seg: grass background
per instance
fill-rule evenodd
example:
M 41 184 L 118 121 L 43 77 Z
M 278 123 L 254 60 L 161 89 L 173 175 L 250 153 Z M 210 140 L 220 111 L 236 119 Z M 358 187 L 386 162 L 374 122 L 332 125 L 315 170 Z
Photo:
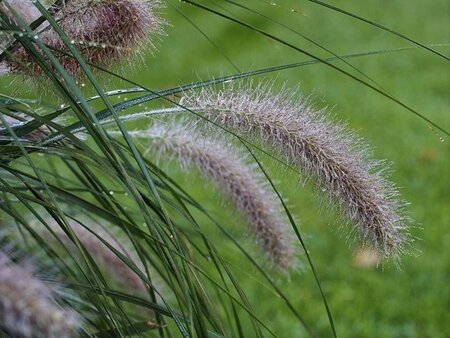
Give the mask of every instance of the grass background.
M 417 257 L 405 256 L 400 271 L 394 267 L 361 269 L 352 264 L 355 243 L 347 241 L 337 229 L 343 224 L 336 212 L 325 207 L 310 185 L 297 184 L 299 177 L 264 160 L 297 218 L 323 285 L 340 337 L 450 337 L 450 328 L 448 323 L 450 266 L 448 215 L 450 208 L 450 139 L 433 131 L 424 122 L 396 104 L 349 78 L 324 65 L 313 65 L 277 73 L 275 82 L 299 87 L 305 95 L 314 94 L 317 107 L 329 105 L 337 119 L 347 121 L 374 149 L 374 156 L 393 162 L 391 179 L 400 186 L 402 197 L 411 203 L 408 210 L 416 225 L 411 233 L 421 239 L 413 244 L 420 253 Z M 145 63 L 137 63 L 126 76 L 151 88 L 168 88 L 183 83 L 237 72 L 224 55 L 241 71 L 300 61 L 309 59 L 295 51 L 213 15 L 178 2 L 171 2 L 163 12 L 171 24 L 155 55 L 145 54 Z M 423 49 L 355 59 L 349 61 L 398 98 L 437 123 L 446 130 L 450 130 L 448 65 L 445 60 Z M 338 54 L 411 46 L 407 42 L 386 32 L 306 1 L 279 1 L 276 6 L 261 0 L 251 0 L 242 3 L 306 35 Z M 446 0 L 432 1 L 347 1 L 329 2 L 389 27 L 425 44 L 450 42 L 448 24 L 450 5 Z M 218 235 L 211 230 L 214 242 L 226 252 L 238 272 L 242 269 L 241 282 L 258 316 L 281 337 L 302 337 L 303 332 L 297 321 L 283 310 L 281 300 L 276 300 L 264 284 L 251 278 L 251 272 L 240 266 L 240 256 Z M 306 265 L 304 270 L 275 278 L 308 322 L 323 337 L 331 335 L 322 302 L 311 274 Z M 204 186 L 198 178 L 186 179 L 179 173 L 180 182 L 238 235 L 247 242 L 229 208 L 224 209 L 211 188 Z M 330 55 L 292 33 L 265 19 L 220 2 L 224 7 L 243 20 L 324 58 Z M 22 93 L 20 80 L 8 86 L 13 77 L 4 77 L 0 82 L 2 94 Z M 222 50 L 223 54 L 175 10 L 174 5 L 179 9 Z M 122 84 L 105 80 L 105 89 L 114 89 Z M 210 7 L 216 2 L 204 1 Z M 438 49 L 444 53 L 448 51 L 446 47 Z

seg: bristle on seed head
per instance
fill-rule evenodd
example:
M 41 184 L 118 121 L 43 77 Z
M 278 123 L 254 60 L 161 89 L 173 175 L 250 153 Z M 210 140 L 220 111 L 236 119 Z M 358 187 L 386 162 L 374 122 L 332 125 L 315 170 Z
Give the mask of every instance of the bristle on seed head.
M 86 62 L 99 66 L 109 66 L 113 63 L 124 59 L 138 53 L 145 47 L 155 47 L 153 36 L 163 34 L 163 28 L 165 21 L 159 17 L 158 11 L 161 6 L 161 1 L 133 0 L 72 0 L 55 9 L 55 17 L 64 33 L 68 36 L 70 43 L 78 49 Z M 51 28 L 35 35 L 42 42 L 55 49 L 54 54 L 60 63 L 68 73 L 74 76 L 79 76 L 82 72 L 81 66 L 76 59 L 64 53 L 71 53 L 66 44 L 55 29 Z M 42 75 L 42 69 L 25 48 L 21 48 L 7 58 L 6 66 L 10 73 L 18 73 L 28 75 Z
M 243 156 L 233 149 L 230 145 L 197 133 L 193 127 L 178 125 L 165 125 L 159 124 L 150 128 L 145 134 L 151 140 L 150 149 L 157 154 L 159 158 L 164 159 L 171 157 L 185 167 L 194 167 L 214 182 L 231 200 L 236 207 L 246 219 L 251 230 L 256 237 L 270 261 L 281 269 L 286 269 L 292 266 L 294 262 L 294 252 L 287 231 L 288 227 L 279 209 L 279 204 L 271 192 L 265 186 L 258 172 L 244 162 Z
M 26 337 L 49 338 L 66 338 L 75 337 L 81 323 L 78 317 L 73 311 L 64 308 L 57 304 L 56 299 L 56 293 L 49 284 L 42 281 L 27 267 L 12 262 L 6 253 L 0 251 L 0 326 L 11 334 Z

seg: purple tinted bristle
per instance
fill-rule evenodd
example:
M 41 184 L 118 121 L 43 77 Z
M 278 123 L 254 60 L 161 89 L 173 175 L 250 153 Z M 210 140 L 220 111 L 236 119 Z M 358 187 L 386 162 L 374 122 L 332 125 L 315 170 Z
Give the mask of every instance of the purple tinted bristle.
M 0 252 L 0 326 L 12 334 L 27 337 L 48 338 L 75 337 L 77 331 L 81 324 L 79 318 L 73 311 L 64 308 L 57 304 L 56 299 L 56 292 L 49 284 L 42 281 L 27 267 L 12 262 L 6 253 Z
M 138 53 L 145 48 L 155 48 L 152 39 L 152 35 L 162 35 L 165 21 L 159 17 L 157 12 L 161 5 L 161 1 L 131 0 L 101 0 L 97 1 L 85 0 L 73 0 L 59 7 L 55 17 L 61 28 L 67 35 L 73 45 L 79 50 L 85 61 L 97 66 L 109 67 L 114 63 Z M 42 42 L 62 52 L 54 51 L 55 56 L 67 72 L 74 76 L 79 76 L 82 72 L 81 66 L 75 58 L 64 54 L 70 52 L 65 43 L 54 29 L 50 28 L 37 35 Z M 20 48 L 7 59 L 6 64 L 10 73 L 17 73 L 29 75 L 42 75 L 42 70 L 26 49 Z M 29 6 L 34 6 L 30 1 Z

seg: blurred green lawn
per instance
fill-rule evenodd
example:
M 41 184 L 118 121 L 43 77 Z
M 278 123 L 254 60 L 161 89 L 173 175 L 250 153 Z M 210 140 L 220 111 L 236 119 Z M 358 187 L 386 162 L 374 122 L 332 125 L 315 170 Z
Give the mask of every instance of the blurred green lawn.
M 421 239 L 412 244 L 419 256 L 403 256 L 401 270 L 389 265 L 384 268 L 357 268 L 352 262 L 356 243 L 347 241 L 344 234 L 337 230 L 343 223 L 334 210 L 329 210 L 309 185 L 293 184 L 299 178 L 287 170 L 281 170 L 269 161 L 265 161 L 298 220 L 328 299 L 339 337 L 450 337 L 449 311 L 450 307 L 450 234 L 449 230 L 450 196 L 450 139 L 434 132 L 421 120 L 401 107 L 353 80 L 324 65 L 313 65 L 275 74 L 277 83 L 287 82 L 292 87 L 299 85 L 305 95 L 314 94 L 317 107 L 329 105 L 337 119 L 346 121 L 373 147 L 375 157 L 393 162 L 391 179 L 400 187 L 402 197 L 411 203 L 407 209 L 416 226 L 411 233 Z M 353 64 L 396 97 L 450 131 L 449 93 L 450 84 L 448 64 L 445 60 L 423 49 L 349 60 Z M 169 4 L 164 11 L 171 24 L 155 56 L 147 55 L 145 64 L 136 64 L 129 77 L 152 88 L 167 88 L 183 83 L 237 72 L 216 48 Z M 407 42 L 388 33 L 305 1 L 279 1 L 277 7 L 261 0 L 241 2 L 306 35 L 335 52 L 341 54 L 410 46 Z M 444 0 L 420 0 L 362 1 L 332 1 L 336 5 L 390 27 L 425 44 L 449 42 L 450 3 Z M 222 51 L 242 71 L 307 60 L 304 55 L 220 18 L 178 2 L 171 2 L 193 21 Z M 320 338 L 331 335 L 323 305 L 311 274 L 306 265 L 303 271 L 292 273 L 288 282 L 285 275 L 275 278 L 309 324 L 318 330 Z M 300 325 L 262 284 L 242 274 L 242 282 L 257 315 L 281 337 L 303 337 L 303 331 Z M 323 57 L 330 56 L 297 36 L 256 15 L 251 15 L 221 2 L 233 14 L 300 47 Z M 200 180 L 182 180 L 183 184 L 237 235 L 242 234 L 232 217 L 209 195 L 213 191 L 203 187 Z M 226 246 L 222 236 L 217 235 L 213 242 L 224 249 L 237 250 Z M 234 260 L 237 272 L 240 257 Z M 439 48 L 445 55 L 450 48 Z M 347 70 L 353 71 L 341 63 L 336 64 Z M 4 90 L 15 90 L 13 86 Z

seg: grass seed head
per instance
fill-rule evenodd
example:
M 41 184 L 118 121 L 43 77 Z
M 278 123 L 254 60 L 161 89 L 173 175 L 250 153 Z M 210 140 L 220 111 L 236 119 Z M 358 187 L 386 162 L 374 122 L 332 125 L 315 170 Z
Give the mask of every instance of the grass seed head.
M 9 333 L 25 337 L 50 338 L 67 338 L 76 336 L 76 331 L 80 326 L 80 321 L 73 311 L 65 309 L 57 304 L 56 299 L 56 293 L 49 284 L 44 282 L 37 278 L 29 268 L 12 262 L 6 253 L 0 251 L 0 326 L 7 330 Z
M 151 140 L 150 148 L 162 158 L 172 157 L 184 167 L 196 167 L 204 175 L 211 179 L 231 200 L 236 207 L 246 219 L 250 228 L 260 243 L 269 260 L 281 269 L 288 269 L 294 263 L 294 252 L 287 234 L 287 225 L 279 209 L 279 203 L 273 195 L 265 186 L 258 172 L 244 162 L 243 156 L 236 151 L 228 144 L 200 135 L 191 127 L 176 125 L 161 125 L 152 126 L 146 133 Z
M 240 133 L 258 138 L 279 152 L 285 160 L 296 167 L 307 176 L 313 179 L 321 192 L 326 192 L 339 205 L 342 212 L 354 225 L 355 230 L 359 233 L 363 243 L 376 247 L 383 256 L 396 258 L 403 249 L 408 240 L 406 231 L 408 220 L 403 215 L 404 203 L 397 198 L 398 194 L 392 183 L 387 180 L 383 174 L 384 162 L 369 160 L 367 147 L 342 124 L 331 123 L 324 110 L 316 110 L 304 99 L 298 99 L 298 93 L 282 89 L 278 95 L 273 94 L 271 84 L 261 84 L 254 89 L 251 84 L 238 83 L 226 86 L 219 90 L 207 88 L 200 91 L 187 93 L 183 99 L 183 105 L 200 111 L 210 120 Z
M 80 242 L 93 258 L 108 274 L 112 278 L 120 284 L 138 295 L 143 296 L 149 293 L 142 279 L 112 250 L 104 243 L 100 239 L 104 240 L 110 246 L 123 255 L 130 259 L 134 264 L 138 265 L 139 261 L 123 243 L 125 239 L 117 235 L 113 236 L 98 226 L 90 226 L 93 233 L 86 229 L 76 222 L 70 222 L 72 229 Z M 56 234 L 63 243 L 70 245 L 74 251 L 76 250 L 71 239 L 61 230 L 56 230 Z
M 38 9 L 33 5 L 32 0 L 7 0 L 8 7 L 5 3 L 0 3 L 0 11 L 4 12 L 10 18 L 14 21 L 17 22 L 14 15 L 10 10 L 8 6 L 12 7 L 16 14 L 20 16 L 22 20 L 29 24 L 35 20 L 40 17 L 40 13 Z
M 132 55 L 137 54 L 145 47 L 154 47 L 152 36 L 156 34 L 163 35 L 164 20 L 160 18 L 157 12 L 161 5 L 161 1 L 133 0 L 73 0 L 62 4 L 56 13 L 55 18 L 69 39 L 69 43 L 76 47 L 86 62 L 99 66 L 108 67 L 115 62 L 126 59 L 127 63 L 132 63 L 127 59 Z M 42 42 L 57 50 L 53 52 L 60 63 L 68 73 L 74 76 L 79 76 L 83 70 L 76 59 L 68 55 L 70 51 L 66 44 L 60 36 L 52 27 L 36 35 Z M 20 48 L 8 58 L 6 65 L 11 73 L 19 73 L 29 75 L 42 75 L 42 70 L 26 48 Z

